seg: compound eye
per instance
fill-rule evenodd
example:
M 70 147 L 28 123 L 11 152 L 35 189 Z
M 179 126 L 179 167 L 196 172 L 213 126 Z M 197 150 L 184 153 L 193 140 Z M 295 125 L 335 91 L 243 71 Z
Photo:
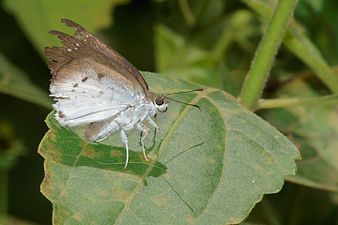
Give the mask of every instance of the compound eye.
M 156 105 L 160 106 L 164 104 L 164 100 L 163 97 L 156 97 L 155 101 Z

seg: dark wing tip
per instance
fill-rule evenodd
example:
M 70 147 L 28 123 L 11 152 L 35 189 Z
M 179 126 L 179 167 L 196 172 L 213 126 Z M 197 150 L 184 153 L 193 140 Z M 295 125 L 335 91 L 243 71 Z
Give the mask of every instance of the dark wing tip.
M 49 31 L 48 33 L 55 36 L 59 36 L 58 37 L 64 34 L 66 33 L 64 33 L 59 31 L 53 30 Z
M 61 40 L 64 45 L 65 46 L 72 49 L 77 47 L 76 44 L 78 42 L 76 38 L 76 37 L 73 36 L 59 31 L 53 30 L 51 30 L 50 32 L 49 30 L 49 34 L 53 35 L 57 37 Z
M 73 37 L 73 36 L 67 34 L 60 31 L 52 30 L 48 32 L 50 34 L 57 37 L 61 40 L 64 45 L 72 48 L 74 44 L 72 46 L 72 42 L 74 42 Z
M 79 30 L 85 30 L 82 26 L 75 22 L 71 20 L 66 18 L 62 18 L 61 21 L 63 23 L 70 27 L 74 27 L 78 29 Z

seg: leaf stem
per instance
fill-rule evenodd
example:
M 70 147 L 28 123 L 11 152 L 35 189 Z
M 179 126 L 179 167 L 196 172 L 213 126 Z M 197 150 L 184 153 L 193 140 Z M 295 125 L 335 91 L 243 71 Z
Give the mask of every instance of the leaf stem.
M 333 94 L 331 95 L 318 97 L 308 98 L 296 98 L 266 99 L 260 99 L 258 102 L 256 109 L 264 109 L 275 108 L 288 107 L 295 106 L 312 105 L 317 106 L 328 105 L 332 105 L 337 104 L 338 106 L 338 94 Z
M 297 0 L 279 0 L 273 14 L 265 34 L 264 34 L 257 50 L 250 69 L 243 84 L 241 92 L 239 98 L 242 103 L 250 109 L 255 108 L 257 102 L 260 97 L 273 63 L 278 50 L 280 46 L 287 29 L 289 22 L 292 17 L 295 7 L 297 3 Z
M 7 224 L 7 210 L 8 200 L 8 170 L 4 168 L 0 168 L 0 224 L 3 225 Z

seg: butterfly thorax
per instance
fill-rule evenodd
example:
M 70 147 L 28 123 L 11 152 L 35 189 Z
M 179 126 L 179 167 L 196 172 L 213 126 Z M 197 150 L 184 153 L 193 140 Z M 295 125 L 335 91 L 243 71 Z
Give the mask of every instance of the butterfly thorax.
M 157 110 L 153 103 L 145 101 L 146 102 L 139 102 L 123 111 L 118 115 L 117 114 L 116 119 L 113 120 L 120 125 L 122 129 L 127 130 L 133 129 L 136 125 L 140 124 L 146 119 L 155 115 Z

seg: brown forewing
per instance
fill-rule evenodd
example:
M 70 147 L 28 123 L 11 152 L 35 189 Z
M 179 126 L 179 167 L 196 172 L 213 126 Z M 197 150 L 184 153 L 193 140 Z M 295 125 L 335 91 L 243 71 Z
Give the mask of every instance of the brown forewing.
M 57 47 L 48 47 L 44 49 L 47 57 L 49 67 L 53 75 L 53 80 L 57 75 L 59 70 L 74 60 L 81 58 L 87 58 L 108 67 L 125 77 L 134 84 L 135 87 L 139 86 L 146 92 L 148 92 L 148 86 L 144 79 L 136 68 L 118 53 L 104 44 L 81 26 L 70 20 L 66 19 L 60 20 L 67 25 L 76 28 L 76 32 L 73 36 L 57 31 L 50 31 L 51 34 L 57 36 L 65 46 Z

